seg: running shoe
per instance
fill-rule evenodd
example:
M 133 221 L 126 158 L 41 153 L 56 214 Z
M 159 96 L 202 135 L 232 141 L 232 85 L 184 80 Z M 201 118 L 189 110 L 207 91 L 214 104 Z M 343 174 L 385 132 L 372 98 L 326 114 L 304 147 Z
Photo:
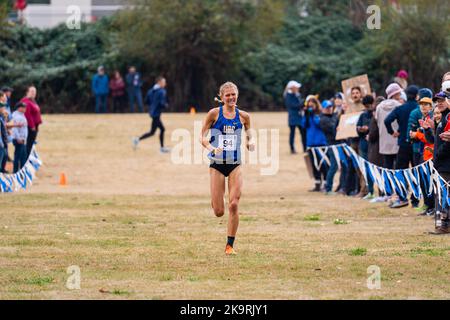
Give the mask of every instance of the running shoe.
M 398 201 L 398 197 L 396 196 L 390 196 L 391 197 L 388 197 L 387 201 L 390 208 L 395 202 L 397 202 Z
M 370 199 L 370 203 L 382 203 L 387 201 L 387 197 L 383 197 L 385 196 L 381 197 L 377 197 L 371 200 Z
M 132 140 L 133 149 L 136 150 L 138 146 L 139 142 L 139 138 L 135 137 L 133 137 Z
M 170 151 L 170 149 L 165 147 L 161 147 L 160 150 L 161 153 L 169 153 Z
M 237 255 L 237 254 L 233 248 L 232 246 L 228 245 L 227 245 L 225 250 L 225 254 L 228 255 Z
M 406 199 L 406 201 L 396 200 L 396 201 L 391 204 L 393 205 L 390 205 L 390 209 L 391 208 L 395 209 L 405 207 L 409 205 L 409 203 Z
M 427 205 L 423 205 L 423 206 L 415 208 L 415 210 L 421 213 L 424 212 L 428 210 L 428 206 Z
M 314 188 L 307 191 L 310 192 L 319 192 L 321 191 L 321 187 L 320 183 L 316 183 Z
M 364 197 L 361 199 L 366 200 L 372 200 L 376 197 L 372 194 L 374 193 L 369 193 Z
M 450 228 L 448 227 L 441 227 L 443 226 L 440 227 L 435 229 L 435 231 L 429 232 L 429 234 L 436 235 L 445 235 L 450 234 Z
M 423 210 L 417 214 L 419 215 L 417 216 L 427 216 L 430 210 L 434 213 L 434 208 L 428 208 L 427 206 L 423 206 Z

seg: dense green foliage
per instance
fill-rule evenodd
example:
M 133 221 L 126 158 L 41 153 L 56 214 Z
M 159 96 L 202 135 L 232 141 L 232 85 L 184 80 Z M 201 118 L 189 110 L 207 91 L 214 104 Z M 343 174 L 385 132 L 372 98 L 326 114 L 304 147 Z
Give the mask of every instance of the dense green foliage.
M 17 26 L 8 30 L 8 33 L 0 35 L 0 54 L 1 58 L 0 63 L 0 84 L 7 84 L 16 88 L 15 98 L 19 98 L 29 84 L 33 84 L 38 87 L 40 100 L 45 105 L 44 112 L 68 112 L 87 111 L 91 100 L 90 80 L 98 65 L 103 64 L 114 65 L 119 55 L 118 51 L 112 49 L 110 44 L 112 40 L 109 30 L 109 20 L 104 20 L 95 24 L 84 25 L 82 29 L 77 31 L 69 30 L 63 25 L 53 29 L 45 30 L 32 29 L 24 26 Z
M 351 22 L 336 15 L 330 16 L 311 16 L 299 19 L 297 15 L 289 15 L 286 19 L 282 29 L 274 41 L 266 45 L 263 49 L 248 53 L 241 61 L 242 69 L 245 79 L 244 83 L 248 90 L 254 91 L 254 96 L 259 97 L 259 105 L 280 105 L 284 86 L 290 79 L 296 79 L 304 84 L 303 92 L 319 93 L 325 97 L 329 97 L 339 89 L 341 80 L 366 72 L 365 62 L 367 58 L 366 52 L 358 45 L 363 37 L 362 32 L 352 26 Z
M 407 69 L 411 76 L 410 81 L 437 89 L 440 76 L 450 67 L 449 6 L 441 6 L 442 0 L 401 0 L 404 10 L 400 13 L 383 4 L 382 30 L 366 30 L 365 24 L 367 2 L 363 0 L 314 1 L 306 0 L 280 0 L 240 1 L 208 0 L 175 1 L 155 0 L 131 0 L 139 6 L 134 10 L 123 11 L 114 17 L 83 25 L 81 30 L 69 30 L 64 25 L 47 31 L 20 26 L 8 27 L 3 24 L 0 34 L 0 85 L 7 84 L 16 88 L 15 98 L 20 98 L 26 86 L 32 83 L 38 86 L 40 102 L 45 112 L 88 112 L 93 110 L 93 99 L 90 86 L 92 77 L 99 65 L 105 65 L 109 74 L 118 68 L 124 75 L 129 65 L 136 65 L 144 76 L 144 91 L 152 85 L 154 77 L 161 74 L 167 77 L 169 84 L 170 111 L 185 111 L 193 104 L 204 110 L 210 107 L 219 85 L 226 80 L 237 81 L 241 90 L 241 104 L 247 109 L 274 110 L 282 106 L 282 92 L 287 81 L 295 79 L 303 83 L 303 92 L 318 94 L 325 99 L 340 89 L 340 80 L 367 72 L 375 90 L 380 94 L 398 69 Z
M 188 106 L 193 104 L 204 108 L 211 104 L 220 84 L 230 78 L 239 81 L 238 74 L 241 67 L 241 59 L 250 50 L 258 50 L 280 25 L 283 14 L 283 7 L 281 1 L 267 0 L 261 1 L 256 5 L 249 1 L 192 0 L 188 2 L 181 0 L 138 0 L 133 2 L 139 7 L 135 10 L 125 11 L 120 14 L 116 24 L 121 28 L 120 37 L 121 50 L 127 57 L 144 60 L 146 69 L 155 76 L 162 74 L 168 78 L 170 85 L 169 90 L 172 104 L 176 110 L 188 110 Z
M 386 83 L 391 75 L 401 67 L 409 71 L 409 83 L 415 83 L 435 89 L 439 88 L 442 75 L 450 69 L 450 6 L 448 0 L 403 0 L 401 13 L 388 6 L 383 6 L 381 30 L 367 32 L 362 46 L 371 49 L 372 60 L 370 60 L 374 66 L 371 70 L 373 76 L 381 83 Z

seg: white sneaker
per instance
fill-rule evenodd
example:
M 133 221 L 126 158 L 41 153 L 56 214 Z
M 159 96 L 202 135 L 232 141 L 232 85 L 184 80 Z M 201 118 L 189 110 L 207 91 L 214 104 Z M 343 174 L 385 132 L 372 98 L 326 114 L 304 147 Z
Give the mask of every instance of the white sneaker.
M 370 203 L 380 203 L 388 201 L 386 199 L 386 197 L 377 197 L 375 198 L 371 200 L 370 199 Z
M 135 137 L 131 139 L 131 143 L 133 144 L 133 149 L 136 150 L 138 146 L 139 142 L 139 138 L 137 137 Z
M 170 151 L 170 149 L 165 147 L 161 147 L 160 150 L 161 153 L 169 153 Z

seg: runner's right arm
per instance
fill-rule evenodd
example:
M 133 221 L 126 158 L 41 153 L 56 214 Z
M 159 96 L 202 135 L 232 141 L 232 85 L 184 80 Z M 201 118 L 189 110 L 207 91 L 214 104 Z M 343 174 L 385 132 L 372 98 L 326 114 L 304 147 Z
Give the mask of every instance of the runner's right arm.
M 203 147 L 212 152 L 216 154 L 222 153 L 222 149 L 218 148 L 215 148 L 211 145 L 207 136 L 209 130 L 216 120 L 218 116 L 219 109 L 217 108 L 213 108 L 215 109 L 210 110 L 207 115 L 202 127 L 200 141 Z

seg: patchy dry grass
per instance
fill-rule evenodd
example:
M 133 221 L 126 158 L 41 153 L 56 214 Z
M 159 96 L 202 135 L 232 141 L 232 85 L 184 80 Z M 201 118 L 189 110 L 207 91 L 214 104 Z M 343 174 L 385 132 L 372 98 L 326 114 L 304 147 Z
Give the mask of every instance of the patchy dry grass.
M 246 198 L 242 205 L 242 215 L 253 219 L 242 219 L 236 245 L 239 255 L 228 259 L 223 253 L 225 238 L 226 220 L 213 217 L 207 197 L 123 196 L 71 195 L 55 194 L 51 197 L 37 194 L 22 194 L 2 199 L 8 214 L 1 214 L 0 249 L 0 298 L 57 298 L 72 299 L 83 298 L 160 299 L 259 298 L 263 299 L 336 298 L 449 298 L 448 270 L 450 245 L 449 238 L 434 238 L 422 232 L 431 222 L 411 215 L 403 216 L 404 211 L 394 212 L 388 217 L 368 217 L 371 208 L 357 200 L 351 200 L 360 205 L 361 215 L 349 212 L 335 205 L 333 210 L 325 210 L 320 221 L 308 221 L 291 213 L 296 207 L 304 205 L 306 200 L 299 197 L 285 199 L 284 206 L 280 208 L 277 198 Z M 382 274 L 382 289 L 374 291 L 366 289 L 367 269 L 371 265 L 380 266 Z M 72 264 L 81 268 L 81 290 L 69 290 L 64 286 L 69 276 L 66 271 Z M 348 225 L 334 225 L 335 215 L 354 221 Z M 322 196 L 318 195 L 307 199 L 320 202 Z M 93 206 L 95 200 L 103 205 Z
M 157 140 L 150 140 L 135 153 L 131 151 L 129 137 L 148 128 L 147 116 L 127 115 L 98 117 L 82 116 L 54 116 L 45 118 L 39 149 L 45 164 L 31 192 L 0 196 L 0 299 L 312 299 L 383 299 L 450 298 L 450 237 L 434 237 L 424 233 L 433 227 L 433 219 L 417 216 L 412 209 L 389 210 L 384 204 L 370 204 L 361 200 L 306 193 L 312 182 L 306 176 L 302 157 L 289 155 L 284 115 L 256 114 L 254 122 L 260 127 L 280 127 L 282 140 L 280 171 L 276 176 L 260 177 L 258 168 L 246 167 L 244 190 L 241 205 L 241 224 L 236 242 L 237 256 L 227 257 L 223 254 L 226 237 L 226 218 L 215 218 L 210 209 L 207 167 L 203 166 L 174 166 L 169 159 L 157 153 Z M 367 268 L 372 265 L 380 266 L 382 285 L 380 290 L 367 290 Z M 67 267 L 78 265 L 81 271 L 81 290 L 70 290 L 65 287 L 68 279 Z M 169 129 L 192 126 L 192 118 L 170 115 L 163 119 Z M 67 172 L 69 187 L 62 188 L 57 185 L 57 178 L 60 171 Z M 119 119 L 135 125 L 124 127 Z M 64 135 L 68 141 L 65 147 L 61 139 Z

